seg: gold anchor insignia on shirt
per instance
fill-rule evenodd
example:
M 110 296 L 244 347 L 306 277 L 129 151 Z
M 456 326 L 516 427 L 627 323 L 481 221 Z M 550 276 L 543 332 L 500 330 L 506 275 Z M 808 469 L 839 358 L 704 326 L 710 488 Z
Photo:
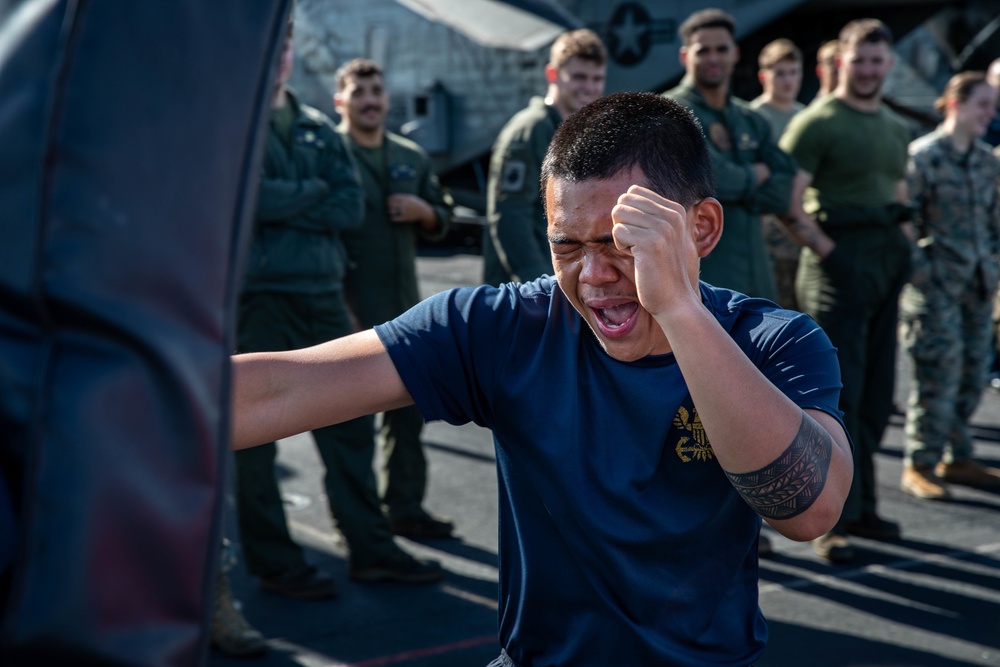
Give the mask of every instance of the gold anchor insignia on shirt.
M 682 405 L 673 419 L 673 426 L 681 432 L 689 435 L 680 435 L 675 450 L 680 459 L 686 463 L 694 459 L 705 461 L 712 459 L 714 455 L 712 448 L 696 409 L 692 408 L 691 413 Z

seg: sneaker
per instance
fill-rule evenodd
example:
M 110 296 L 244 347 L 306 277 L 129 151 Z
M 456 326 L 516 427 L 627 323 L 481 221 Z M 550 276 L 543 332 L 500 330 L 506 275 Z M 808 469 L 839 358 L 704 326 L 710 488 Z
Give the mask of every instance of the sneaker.
M 421 539 L 445 539 L 453 536 L 454 525 L 452 521 L 441 517 L 435 517 L 427 513 L 416 516 L 390 519 L 389 524 L 390 529 L 394 534 L 408 538 Z
M 271 576 L 260 578 L 260 584 L 262 588 L 270 592 L 292 598 L 307 600 L 331 599 L 337 596 L 336 584 L 330 575 L 312 566 L 305 565 L 290 569 Z
M 935 468 L 935 472 L 939 477 L 948 482 L 978 488 L 995 488 L 1000 487 L 1000 470 L 986 466 L 972 459 L 965 459 L 951 463 L 939 462 Z
M 843 521 L 843 528 L 848 534 L 875 540 L 888 541 L 900 539 L 901 533 L 898 523 L 886 520 L 873 513 L 865 513 L 856 521 Z
M 829 532 L 812 541 L 813 548 L 817 555 L 833 563 L 843 564 L 851 562 L 854 557 L 854 550 L 844 529 L 839 524 Z
M 210 625 L 210 643 L 213 648 L 227 655 L 235 657 L 253 657 L 263 655 L 268 649 L 263 635 L 249 624 L 241 612 L 239 603 L 233 598 L 228 578 L 223 572 L 217 574 L 213 612 Z
M 349 571 L 350 580 L 362 583 L 395 582 L 414 584 L 424 584 L 440 581 L 444 575 L 442 568 L 437 562 L 420 560 L 401 550 L 397 550 L 372 565 L 360 567 L 352 565 Z
M 919 499 L 934 500 L 948 500 L 952 496 L 941 478 L 937 476 L 933 467 L 920 467 L 907 463 L 905 465 L 900 485 L 904 492 Z
M 769 537 L 761 533 L 758 540 L 758 557 L 767 557 L 772 556 L 774 552 L 773 545 Z

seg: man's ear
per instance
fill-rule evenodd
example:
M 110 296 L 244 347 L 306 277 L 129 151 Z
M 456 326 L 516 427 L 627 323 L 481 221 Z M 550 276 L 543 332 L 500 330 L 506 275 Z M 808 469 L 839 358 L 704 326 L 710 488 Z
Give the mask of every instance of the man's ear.
M 338 114 L 342 116 L 344 115 L 342 111 L 344 104 L 343 100 L 340 93 L 335 93 L 333 96 L 334 107 Z
M 706 198 L 691 207 L 693 234 L 699 257 L 704 258 L 714 249 L 721 237 L 723 230 L 723 209 L 721 203 L 716 198 Z
M 558 72 L 556 68 L 551 64 L 546 64 L 545 69 L 546 83 L 551 84 L 556 83 L 558 76 Z
M 679 50 L 679 61 L 686 69 L 687 51 L 687 46 L 681 46 Z

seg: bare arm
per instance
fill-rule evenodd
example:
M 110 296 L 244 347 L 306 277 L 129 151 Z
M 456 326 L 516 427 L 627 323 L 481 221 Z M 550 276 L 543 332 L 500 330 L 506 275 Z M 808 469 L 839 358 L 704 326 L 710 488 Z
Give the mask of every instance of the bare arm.
M 810 248 L 822 258 L 828 256 L 835 246 L 835 242 L 828 236 L 823 231 L 812 216 L 805 212 L 802 203 L 804 193 L 811 183 L 813 176 L 809 173 L 799 168 L 793 181 L 792 196 L 788 212 L 779 218 L 784 224 L 795 241 L 799 244 Z
M 387 352 L 374 331 L 369 330 L 312 347 L 286 352 L 241 354 L 233 357 L 234 370 L 232 414 L 233 424 L 233 449 L 241 449 L 365 415 L 406 406 L 413 403 Z
M 639 302 L 651 313 L 665 333 L 719 462 L 745 500 L 778 531 L 795 540 L 810 540 L 828 531 L 839 517 L 853 474 L 853 461 L 846 434 L 836 419 L 822 412 L 799 408 L 761 373 L 702 303 L 690 267 L 717 242 L 711 219 L 716 219 L 721 232 L 721 206 L 710 198 L 692 206 L 690 212 L 644 188 L 633 186 L 613 211 L 615 241 L 619 248 L 634 255 Z

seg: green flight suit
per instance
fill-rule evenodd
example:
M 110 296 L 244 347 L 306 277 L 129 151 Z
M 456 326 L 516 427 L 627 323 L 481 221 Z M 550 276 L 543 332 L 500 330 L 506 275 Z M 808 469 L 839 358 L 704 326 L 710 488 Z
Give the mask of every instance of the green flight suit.
M 340 232 L 362 224 L 362 192 L 355 167 L 342 140 L 326 116 L 289 96 L 290 118 L 287 111 L 274 111 L 267 137 L 249 263 L 238 310 L 237 347 L 239 352 L 280 351 L 315 345 L 353 332 L 342 290 L 347 258 Z M 359 568 L 371 565 L 398 549 L 380 507 L 372 464 L 374 452 L 373 423 L 371 416 L 312 431 L 326 470 L 324 486 L 335 522 L 349 544 L 352 563 Z M 302 548 L 291 539 L 275 474 L 276 444 L 271 443 L 235 452 L 235 490 L 242 547 L 248 571 L 266 578 L 305 565 Z
M 442 191 L 426 153 L 417 143 L 387 131 L 381 148 L 368 148 L 358 145 L 351 137 L 344 123 L 337 128 L 357 163 L 365 198 L 364 221 L 362 228 L 342 234 L 350 262 L 345 282 L 347 299 L 361 326 L 367 329 L 396 317 L 419 302 L 416 261 L 418 235 L 431 240 L 440 240 L 447 233 L 451 218 L 451 201 Z M 421 517 L 427 479 L 427 466 L 420 437 L 424 422 L 415 405 L 384 413 L 379 437 L 382 454 L 379 484 L 383 503 L 390 519 Z M 433 206 L 438 223 L 433 232 L 426 232 L 417 224 L 395 224 L 390 220 L 386 201 L 389 195 L 399 193 L 414 194 Z
M 503 128 L 493 146 L 489 170 L 487 200 L 487 226 L 483 238 L 484 282 L 494 285 L 512 281 L 527 282 L 545 274 L 554 275 L 547 235 L 547 224 L 540 187 L 541 166 L 550 142 L 561 121 L 561 116 L 553 107 L 546 105 L 542 97 L 533 97 L 526 108 L 514 115 Z
M 690 78 L 686 77 L 678 86 L 663 94 L 688 107 L 700 121 L 707 140 L 716 186 L 716 196 L 724 208 L 724 226 L 722 236 L 716 247 L 701 263 L 701 279 L 716 286 L 732 289 L 749 295 L 775 300 L 777 296 L 772 266 L 763 240 L 760 217 L 762 213 L 784 214 L 788 210 L 791 198 L 792 184 L 797 168 L 795 162 L 777 146 L 766 119 L 750 109 L 743 100 L 730 96 L 723 109 L 717 110 L 708 105 Z M 771 172 L 770 178 L 758 186 L 753 163 L 765 163 Z
M 892 411 L 896 356 L 898 298 L 909 272 L 911 245 L 897 223 L 907 218 L 905 207 L 897 203 L 897 184 L 905 178 L 909 132 L 905 122 L 884 104 L 877 112 L 861 112 L 831 95 L 816 101 L 793 118 L 779 142 L 814 179 L 803 200 L 806 209 L 837 244 L 833 252 L 822 260 L 807 247 L 802 250 L 796 285 L 799 306 L 819 323 L 837 348 L 843 386 L 839 405 L 854 444 L 855 476 L 842 512 L 842 519 L 852 523 L 876 512 L 876 489 L 873 456 L 880 443 Z

